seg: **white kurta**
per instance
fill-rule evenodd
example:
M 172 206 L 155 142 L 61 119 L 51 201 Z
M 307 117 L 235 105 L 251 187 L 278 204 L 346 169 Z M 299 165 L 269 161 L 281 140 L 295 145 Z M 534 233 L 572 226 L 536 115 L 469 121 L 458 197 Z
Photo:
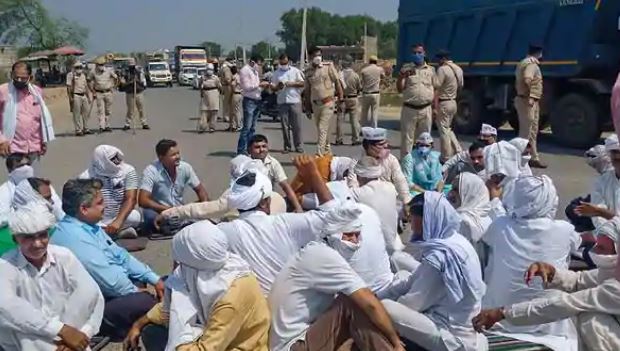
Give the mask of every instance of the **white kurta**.
M 383 170 L 380 180 L 391 182 L 394 186 L 398 194 L 398 198 L 405 204 L 410 202 L 412 198 L 410 192 L 408 183 L 402 171 L 399 161 L 394 155 L 390 154 L 387 158 L 379 160 L 379 163 Z M 349 186 L 352 188 L 360 187 L 356 176 L 352 171 L 348 179 Z
M 596 180 L 594 184 L 594 188 L 591 194 L 591 203 L 595 205 L 604 207 L 612 211 L 618 215 L 620 215 L 620 180 L 616 177 L 615 170 L 612 168 L 600 175 Z M 593 223 L 596 228 L 600 227 L 606 220 L 600 217 L 592 218 Z
M 7 181 L 0 186 L 0 228 L 8 224 L 8 217 L 12 208 L 13 199 L 15 194 L 16 185 L 11 181 Z M 59 221 L 64 216 L 64 212 L 62 209 L 62 202 L 60 198 L 53 187 L 51 187 L 52 197 L 51 199 L 53 203 L 52 206 L 52 211 Z
M 0 345 L 5 351 L 24 350 L 46 350 L 55 351 L 56 347 L 54 340 L 64 324 L 75 327 L 90 337 L 98 332 L 103 317 L 104 299 L 96 283 L 70 251 L 62 247 L 48 245 L 48 258 L 39 271 L 27 261 L 18 249 L 7 252 L 0 261 L 0 276 L 3 282 L 0 297 Z

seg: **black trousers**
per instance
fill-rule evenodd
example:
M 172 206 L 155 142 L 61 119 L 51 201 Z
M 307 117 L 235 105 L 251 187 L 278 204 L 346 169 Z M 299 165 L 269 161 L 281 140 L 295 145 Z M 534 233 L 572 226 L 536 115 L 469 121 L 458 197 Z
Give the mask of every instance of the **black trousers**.
M 168 329 L 162 326 L 150 324 L 142 329 L 141 336 L 142 342 L 146 350 L 147 351 L 164 351 L 168 340 Z
M 137 292 L 125 296 L 107 299 L 105 303 L 103 319 L 100 330 L 100 335 L 110 337 L 112 342 L 119 342 L 124 339 L 134 322 L 143 316 L 158 302 L 156 298 L 147 292 Z

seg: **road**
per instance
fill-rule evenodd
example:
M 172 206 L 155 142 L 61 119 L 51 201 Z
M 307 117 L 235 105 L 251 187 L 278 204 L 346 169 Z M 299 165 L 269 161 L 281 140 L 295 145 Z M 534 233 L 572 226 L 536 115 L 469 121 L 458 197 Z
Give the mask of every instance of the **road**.
M 120 130 L 124 122 L 125 107 L 123 94 L 116 94 L 112 119 L 113 133 L 80 137 L 73 136 L 72 124 L 66 104 L 55 104 L 54 115 L 56 132 L 60 137 L 49 146 L 49 152 L 42 160 L 39 174 L 50 179 L 60 194 L 64 181 L 79 174 L 88 167 L 92 151 L 99 144 L 110 144 L 119 147 L 125 154 L 125 160 L 136 167 L 139 172 L 155 158 L 154 146 L 162 137 L 179 141 L 183 159 L 193 166 L 206 188 L 211 198 L 216 198 L 228 187 L 229 161 L 234 155 L 238 134 L 223 131 L 228 125 L 219 122 L 215 134 L 199 134 L 195 132 L 198 114 L 199 98 L 198 92 L 182 87 L 149 89 L 145 93 L 146 112 L 152 129 L 148 131 L 138 129 L 136 135 Z M 553 179 L 560 195 L 560 206 L 559 215 L 563 217 L 563 209 L 573 197 L 589 191 L 595 173 L 584 162 L 581 151 L 561 148 L 551 144 L 548 137 L 542 136 L 540 148 L 544 159 L 550 167 L 544 172 Z M 170 241 L 152 241 L 146 250 L 135 254 L 160 273 L 165 274 L 171 270 Z M 280 152 L 283 146 L 279 124 L 265 121 L 259 123 L 258 132 L 268 136 L 273 155 L 281 161 L 290 178 L 294 175 L 290 160 L 293 154 L 284 155 Z M 398 121 L 395 117 L 381 118 L 381 126 L 389 129 L 390 142 L 397 155 L 399 143 Z M 303 129 L 306 152 L 314 153 L 316 149 L 316 131 L 313 123 L 304 118 Z M 361 153 L 361 147 L 345 146 L 334 147 L 335 154 L 356 157 Z M 89 124 L 92 130 L 97 128 L 96 107 Z M 508 139 L 514 136 L 513 131 L 500 131 L 500 138 Z M 466 137 L 464 143 L 469 144 L 472 138 Z M 345 142 L 350 142 L 350 136 L 345 136 Z M 191 201 L 195 198 L 193 194 L 188 194 Z M 6 173 L 3 169 L 2 176 L 6 180 Z

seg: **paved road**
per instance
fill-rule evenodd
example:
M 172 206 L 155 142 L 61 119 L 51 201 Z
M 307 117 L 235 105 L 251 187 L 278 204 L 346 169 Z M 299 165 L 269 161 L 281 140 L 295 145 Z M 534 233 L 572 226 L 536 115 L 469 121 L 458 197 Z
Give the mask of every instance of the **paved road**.
M 49 148 L 49 154 L 43 158 L 40 169 L 41 175 L 50 178 L 59 192 L 64 181 L 81 173 L 88 165 L 93 147 L 103 143 L 115 145 L 124 151 L 127 162 L 135 166 L 139 172 L 155 158 L 154 146 L 161 137 L 179 141 L 183 158 L 192 164 L 205 185 L 210 196 L 216 198 L 223 192 L 228 184 L 229 159 L 234 156 L 237 140 L 237 134 L 220 131 L 214 134 L 195 134 L 199 100 L 198 92 L 183 87 L 149 89 L 146 93 L 146 109 L 152 129 L 148 131 L 138 130 L 136 135 L 118 129 L 111 134 L 95 135 L 79 138 L 72 136 L 72 129 L 68 111 L 64 106 L 55 109 L 56 132 L 61 135 Z M 562 209 L 571 198 L 589 190 L 594 172 L 582 161 L 582 151 L 559 148 L 544 142 L 544 136 L 541 148 L 545 160 L 550 166 L 546 173 L 552 177 L 559 191 Z M 148 249 L 136 254 L 160 273 L 167 273 L 171 268 L 169 256 L 169 241 L 150 242 Z M 288 173 L 292 177 L 291 155 L 281 155 L 282 146 L 279 124 L 265 121 L 259 124 L 258 132 L 268 135 L 272 152 L 284 165 Z M 117 94 L 113 108 L 112 127 L 121 128 L 124 122 L 124 96 Z M 316 134 L 314 125 L 305 118 L 303 126 L 306 152 L 316 151 Z M 390 139 L 396 154 L 399 143 L 398 121 L 391 118 L 380 123 L 390 130 Z M 340 155 L 357 156 L 361 152 L 359 147 L 342 146 L 334 148 L 335 153 Z M 500 137 L 513 138 L 512 131 L 504 131 Z M 96 128 L 95 110 L 91 122 L 91 128 Z M 218 123 L 218 130 L 226 129 L 225 123 Z M 193 194 L 189 194 L 189 199 L 194 199 Z M 346 142 L 351 140 L 346 136 Z

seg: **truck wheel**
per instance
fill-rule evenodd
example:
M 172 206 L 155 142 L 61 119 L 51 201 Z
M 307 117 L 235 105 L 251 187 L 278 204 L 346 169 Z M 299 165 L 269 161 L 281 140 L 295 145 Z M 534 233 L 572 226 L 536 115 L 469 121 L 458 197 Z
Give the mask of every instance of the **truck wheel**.
M 601 131 L 598 118 L 599 112 L 595 102 L 590 97 L 574 93 L 563 96 L 557 103 L 551 113 L 551 126 L 554 140 L 564 146 L 578 148 L 585 148 L 594 144 L 600 136 Z
M 475 92 L 470 90 L 463 90 L 458 100 L 458 109 L 453 124 L 454 128 L 457 133 L 470 134 L 474 134 L 479 133 L 482 122 L 483 101 L 477 97 Z

